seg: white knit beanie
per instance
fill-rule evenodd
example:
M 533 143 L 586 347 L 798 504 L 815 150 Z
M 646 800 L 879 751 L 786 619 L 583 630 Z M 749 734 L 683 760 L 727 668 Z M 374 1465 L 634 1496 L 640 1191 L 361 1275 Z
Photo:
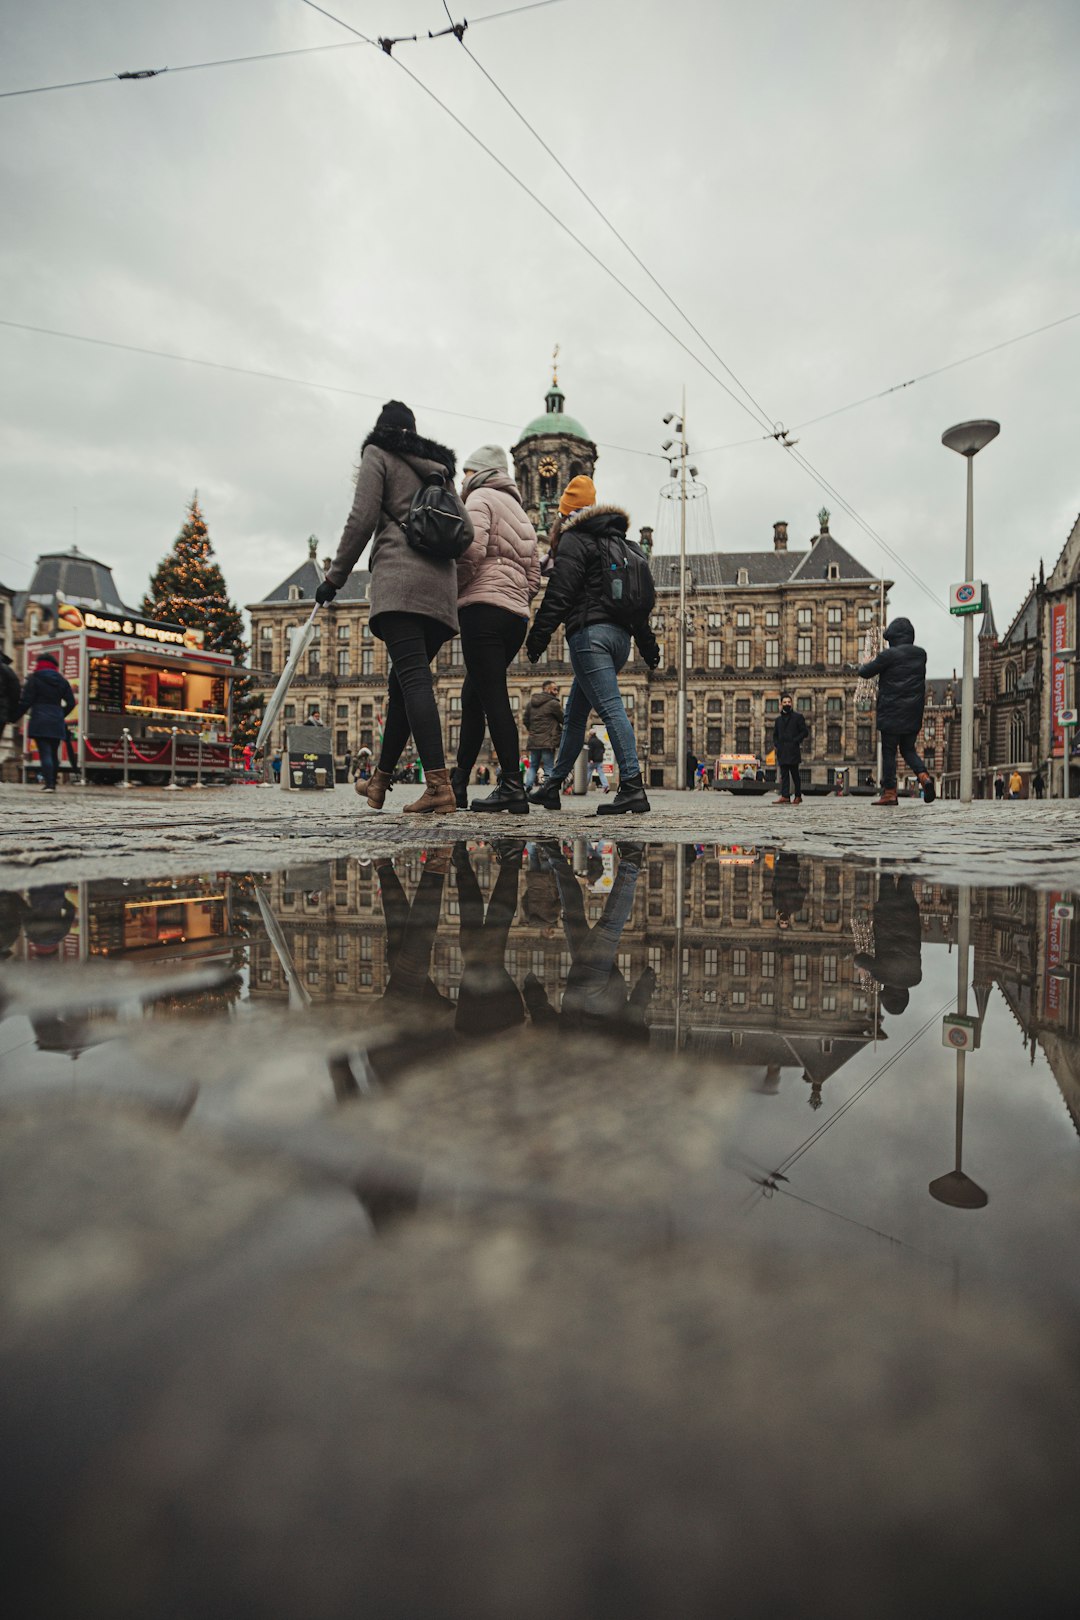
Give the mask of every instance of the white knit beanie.
M 483 446 L 463 460 L 463 470 L 473 472 L 492 470 L 507 474 L 509 469 L 506 452 L 500 446 L 488 444 Z

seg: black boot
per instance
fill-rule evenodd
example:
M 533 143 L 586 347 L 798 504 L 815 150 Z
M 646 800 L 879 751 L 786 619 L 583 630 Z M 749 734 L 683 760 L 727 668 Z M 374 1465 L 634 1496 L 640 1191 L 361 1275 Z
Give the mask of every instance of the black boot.
M 640 771 L 636 776 L 623 778 L 612 802 L 599 806 L 596 813 L 598 816 L 649 812 L 651 807 L 645 792 Z
M 556 811 L 562 809 L 562 780 L 549 775 L 542 785 L 533 789 L 528 795 L 528 800 L 530 804 L 542 806 L 547 809 Z
M 467 789 L 468 783 L 466 773 L 456 766 L 450 773 L 450 781 L 458 808 L 464 810 L 468 808 Z
M 485 797 L 473 800 L 470 807 L 473 812 L 497 812 L 504 811 L 516 815 L 524 815 L 529 813 L 529 804 L 520 777 L 510 778 L 505 775 L 493 792 Z

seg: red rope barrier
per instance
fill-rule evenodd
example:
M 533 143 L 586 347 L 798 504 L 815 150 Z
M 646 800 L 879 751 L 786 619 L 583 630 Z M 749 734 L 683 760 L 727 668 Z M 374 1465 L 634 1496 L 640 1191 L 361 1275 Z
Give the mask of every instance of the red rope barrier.
M 153 764 L 158 762 L 165 758 L 170 753 L 171 745 L 171 740 L 166 742 L 159 754 L 152 756 L 146 756 L 140 753 L 135 747 L 133 743 L 129 743 L 129 747 L 131 752 L 135 758 L 146 764 Z

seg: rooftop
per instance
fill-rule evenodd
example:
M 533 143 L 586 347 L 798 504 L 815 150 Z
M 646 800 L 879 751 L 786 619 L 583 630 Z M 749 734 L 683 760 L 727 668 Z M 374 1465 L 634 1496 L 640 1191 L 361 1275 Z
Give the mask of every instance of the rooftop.
M 109 566 L 82 553 L 75 545 L 68 550 L 39 555 L 28 589 L 16 594 L 14 612 L 21 617 L 28 599 L 47 605 L 58 598 L 74 605 L 127 614 L 130 610 L 121 600 Z
M 591 439 L 586 429 L 578 420 L 564 412 L 565 396 L 555 380 L 545 399 L 545 413 L 527 424 L 521 433 L 519 443 L 536 436 L 552 435 L 574 437 L 591 444 Z

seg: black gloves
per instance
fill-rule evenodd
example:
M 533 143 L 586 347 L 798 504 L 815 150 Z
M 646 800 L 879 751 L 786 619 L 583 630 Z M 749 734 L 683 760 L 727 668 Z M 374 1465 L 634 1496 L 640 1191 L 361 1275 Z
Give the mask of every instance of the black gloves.
M 544 649 L 540 646 L 532 641 L 531 636 L 526 642 L 525 650 L 530 664 L 534 665 L 538 663 Z
M 337 587 L 328 579 L 324 579 L 317 588 L 315 595 L 316 604 L 322 606 L 333 601 L 337 594 Z
M 660 664 L 662 655 L 660 645 L 654 636 L 650 635 L 646 641 L 643 637 L 643 644 L 639 641 L 639 650 L 649 669 L 656 669 Z

